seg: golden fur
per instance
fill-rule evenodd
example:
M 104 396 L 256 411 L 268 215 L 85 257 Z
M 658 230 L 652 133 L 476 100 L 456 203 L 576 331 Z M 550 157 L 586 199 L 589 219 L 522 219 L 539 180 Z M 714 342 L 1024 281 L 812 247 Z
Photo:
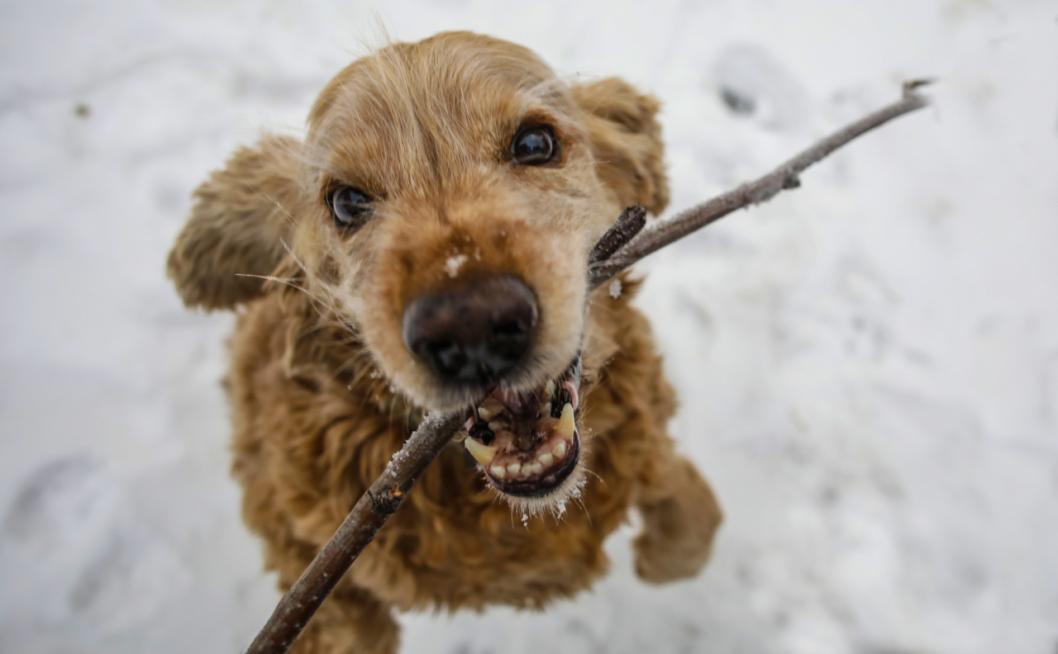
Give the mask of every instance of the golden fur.
M 485 483 L 458 442 L 445 450 L 423 475 L 403 505 L 327 600 L 296 646 L 299 652 L 393 652 L 399 632 L 391 609 L 480 609 L 495 603 L 535 609 L 584 589 L 607 568 L 602 542 L 636 506 L 644 516 L 644 531 L 635 541 L 637 574 L 656 583 L 696 574 L 707 559 L 721 514 L 708 486 L 664 431 L 675 405 L 645 318 L 630 303 L 638 284 L 625 276 L 620 297 L 586 288 L 588 250 L 624 206 L 639 202 L 656 214 L 668 202 L 656 101 L 615 78 L 575 86 L 558 79 L 535 55 L 520 46 L 468 33 L 445 33 L 418 43 L 391 45 L 348 66 L 328 84 L 311 110 L 306 140 L 267 136 L 255 148 L 244 148 L 197 190 L 195 207 L 169 258 L 170 275 L 187 304 L 213 309 L 243 306 L 234 335 L 228 389 L 233 410 L 235 475 L 244 488 L 244 519 L 265 541 L 266 561 L 284 589 L 292 583 L 401 444 L 424 410 L 461 408 L 476 398 L 444 388 L 411 356 L 401 339 L 400 317 L 409 300 L 466 274 L 515 273 L 533 288 L 540 305 L 540 325 L 531 360 L 509 384 L 526 389 L 560 373 L 579 349 L 583 354 L 582 408 L 583 466 L 593 474 L 569 512 L 537 516 L 525 524 Z M 502 157 L 513 132 L 528 120 L 552 124 L 563 148 L 557 165 L 515 168 Z M 337 232 L 324 198 L 335 183 L 352 184 L 376 197 L 373 218 L 352 236 Z

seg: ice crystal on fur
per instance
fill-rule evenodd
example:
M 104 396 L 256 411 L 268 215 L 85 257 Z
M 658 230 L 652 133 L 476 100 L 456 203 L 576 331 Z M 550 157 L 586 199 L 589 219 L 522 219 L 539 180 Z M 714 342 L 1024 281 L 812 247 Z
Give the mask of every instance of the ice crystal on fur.
M 454 278 L 458 275 L 460 270 L 469 258 L 464 254 L 457 254 L 451 256 L 446 260 L 444 265 L 445 271 L 450 278 Z

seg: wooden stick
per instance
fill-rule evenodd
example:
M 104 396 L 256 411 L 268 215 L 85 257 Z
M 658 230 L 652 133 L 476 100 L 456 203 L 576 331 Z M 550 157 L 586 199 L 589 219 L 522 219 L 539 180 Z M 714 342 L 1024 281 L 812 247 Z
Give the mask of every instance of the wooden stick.
M 638 234 L 646 224 L 646 210 L 640 205 L 632 205 L 623 211 L 613 225 L 599 240 L 593 248 L 589 256 L 589 268 L 606 260 Z
M 655 227 L 644 231 L 630 244 L 610 257 L 590 268 L 591 287 L 596 287 L 630 265 L 669 244 L 737 210 L 765 202 L 784 190 L 800 187 L 800 174 L 810 166 L 856 138 L 898 117 L 925 107 L 929 101 L 915 91 L 928 83 L 928 80 L 914 80 L 903 84 L 903 94 L 900 100 L 866 116 L 829 135 L 757 179 L 740 185 L 733 190 L 679 213 Z
M 282 599 L 247 651 L 251 654 L 280 654 L 286 652 L 341 577 L 400 505 L 417 478 L 448 443 L 463 421 L 459 414 L 440 416 L 427 416 L 392 459 L 382 474 L 356 503 L 336 532 Z M 833 133 L 761 177 L 713 199 L 684 211 L 644 232 L 645 212 L 640 206 L 628 207 L 592 250 L 589 267 L 590 285 L 595 288 L 635 262 L 672 242 L 739 209 L 767 201 L 783 190 L 799 187 L 799 173 L 857 137 L 898 117 L 926 106 L 929 101 L 915 92 L 925 81 L 904 83 L 902 99 Z
M 319 552 L 297 581 L 285 594 L 268 620 L 247 651 L 253 653 L 285 653 L 323 601 L 367 544 L 371 542 L 380 528 L 399 507 L 416 479 L 450 440 L 463 421 L 457 414 L 447 416 L 427 416 L 389 463 L 381 475 L 359 499 L 332 537 Z

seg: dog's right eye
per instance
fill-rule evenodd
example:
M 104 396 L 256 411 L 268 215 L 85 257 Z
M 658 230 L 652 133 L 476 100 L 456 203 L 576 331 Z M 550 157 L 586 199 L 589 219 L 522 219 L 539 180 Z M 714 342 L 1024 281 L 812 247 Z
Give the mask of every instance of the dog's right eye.
M 347 229 L 354 229 L 363 225 L 370 216 L 371 212 L 370 198 L 363 192 L 351 186 L 341 186 L 332 191 L 329 197 L 329 204 L 337 224 L 341 227 Z

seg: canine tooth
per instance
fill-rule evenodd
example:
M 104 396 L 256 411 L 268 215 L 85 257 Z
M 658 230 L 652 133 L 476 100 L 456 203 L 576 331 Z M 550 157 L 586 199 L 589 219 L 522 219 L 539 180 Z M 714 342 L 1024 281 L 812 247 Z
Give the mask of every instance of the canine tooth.
M 549 398 L 553 397 L 556 388 L 553 380 L 549 380 L 545 386 L 545 397 Z
M 491 466 L 489 470 L 492 476 L 500 479 L 504 479 L 507 473 L 507 470 L 503 466 L 495 465 Z
M 505 424 L 499 421 L 492 421 L 488 423 L 489 429 L 496 433 L 502 431 L 506 426 Z
M 505 409 L 504 405 L 496 399 L 489 397 L 484 400 L 478 408 L 478 414 L 482 419 L 487 421 L 499 414 Z
M 568 401 L 563 407 L 557 428 L 557 432 L 564 440 L 572 440 L 575 430 L 574 411 L 571 404 Z
M 554 461 L 554 456 L 550 453 L 542 453 L 537 457 L 537 461 L 545 467 L 548 467 L 552 465 Z
M 465 438 L 464 445 L 469 452 L 477 462 L 486 467 L 495 456 L 497 449 L 495 446 L 487 446 L 473 438 Z
M 517 476 L 521 470 L 521 464 L 517 462 L 507 465 L 507 472 L 513 477 Z
M 567 446 L 564 440 L 555 445 L 552 451 L 555 457 L 560 460 L 565 457 L 567 450 Z

